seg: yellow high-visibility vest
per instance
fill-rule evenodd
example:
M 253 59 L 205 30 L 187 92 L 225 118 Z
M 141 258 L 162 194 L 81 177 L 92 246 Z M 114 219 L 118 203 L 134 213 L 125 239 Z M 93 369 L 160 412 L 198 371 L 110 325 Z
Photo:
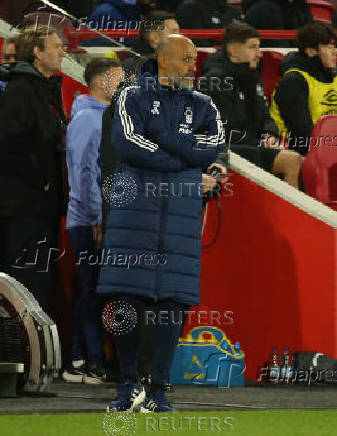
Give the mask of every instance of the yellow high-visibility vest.
M 288 70 L 285 74 L 292 72 L 297 72 L 301 74 L 307 82 L 309 91 L 308 98 L 308 104 L 313 123 L 314 125 L 321 116 L 330 114 L 335 115 L 337 114 L 337 75 L 331 83 L 325 83 L 316 79 L 306 72 L 294 68 Z M 270 113 L 276 123 L 279 130 L 279 135 L 282 136 L 289 137 L 289 132 L 280 114 L 279 108 L 275 100 L 275 91 L 274 91 L 271 102 Z M 296 105 L 295 100 L 293 105 Z

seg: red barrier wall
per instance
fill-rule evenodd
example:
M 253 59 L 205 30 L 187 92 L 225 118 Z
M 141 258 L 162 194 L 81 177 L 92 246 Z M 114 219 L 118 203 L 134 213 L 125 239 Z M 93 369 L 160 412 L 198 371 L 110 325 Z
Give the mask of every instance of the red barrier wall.
M 66 114 L 70 119 L 72 104 L 75 98 L 77 93 L 86 93 L 88 92 L 88 88 L 80 83 L 67 76 L 62 73 L 59 74 L 63 76 L 62 92 L 63 98 L 63 104 Z
M 211 309 L 220 311 L 233 310 L 233 324 L 224 326 L 224 330 L 232 341 L 240 341 L 246 354 L 247 378 L 255 380 L 258 366 L 266 361 L 273 346 L 283 347 L 289 346 L 293 352 L 304 350 L 318 351 L 337 358 L 337 315 L 336 311 L 337 297 L 337 230 L 302 211 L 298 208 L 235 172 L 231 180 L 234 185 L 234 197 L 222 199 L 222 222 L 220 234 L 215 244 L 203 251 L 202 262 L 202 303 Z M 210 206 L 209 217 L 202 241 L 211 240 L 215 231 L 218 215 L 215 203 Z

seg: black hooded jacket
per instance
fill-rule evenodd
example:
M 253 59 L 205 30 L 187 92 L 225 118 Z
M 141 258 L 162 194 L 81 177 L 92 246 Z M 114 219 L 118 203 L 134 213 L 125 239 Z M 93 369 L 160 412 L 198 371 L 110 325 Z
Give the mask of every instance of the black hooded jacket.
M 283 28 L 286 29 L 297 29 L 308 23 L 311 23 L 313 20 L 309 6 L 305 0 L 294 0 L 290 2 L 289 0 L 242 0 L 242 9 L 244 14 L 246 15 L 250 8 L 262 2 L 265 3 L 271 2 L 277 4 L 280 8 L 282 16 Z M 272 22 L 274 18 L 271 14 L 270 17 L 270 21 Z M 266 16 L 268 16 L 268 12 L 266 10 Z
M 56 217 L 61 214 L 64 204 L 62 181 L 61 153 L 62 135 L 62 125 L 65 121 L 62 105 L 61 84 L 63 78 L 55 76 L 47 79 L 28 62 L 19 62 L 9 69 L 1 68 L 0 79 L 8 82 L 7 88 L 0 96 L 0 210 L 0 216 L 27 215 L 37 215 L 41 217 Z M 44 188 L 49 184 L 50 188 L 46 192 Z
M 229 24 L 235 19 L 240 20 L 240 14 L 238 10 L 232 7 L 227 5 L 227 0 L 184 0 L 180 6 L 176 9 L 176 16 L 181 29 L 216 29 L 220 28 L 222 29 Z M 194 43 L 198 46 L 203 47 L 208 47 L 220 42 L 210 39 L 193 39 Z
M 287 128 L 291 133 L 293 137 L 298 137 L 309 138 L 313 127 L 312 117 L 309 108 L 308 98 L 309 96 L 309 88 L 306 80 L 299 72 L 290 72 L 284 75 L 287 70 L 294 68 L 306 72 L 319 81 L 325 83 L 332 83 L 336 74 L 335 70 L 324 68 L 320 59 L 318 56 L 313 57 L 309 57 L 305 54 L 298 52 L 293 53 L 289 53 L 284 59 L 281 65 L 280 70 L 282 77 L 274 95 L 274 100 L 279 109 L 280 115 L 284 122 Z M 307 148 L 301 148 L 299 152 L 306 154 Z
M 278 136 L 278 130 L 270 115 L 268 105 L 264 93 L 263 84 L 258 70 L 251 69 L 248 63 L 242 63 L 238 64 L 231 62 L 223 48 L 221 48 L 215 54 L 208 57 L 205 62 L 203 74 L 206 78 L 207 94 L 211 96 L 221 115 L 222 121 L 226 123 L 225 128 L 227 133 L 227 141 L 230 141 L 232 145 L 238 144 L 257 145 L 259 142 L 263 133 L 268 133 Z M 215 85 L 215 78 L 219 78 L 221 82 L 220 89 Z M 228 138 L 231 133 L 231 140 Z

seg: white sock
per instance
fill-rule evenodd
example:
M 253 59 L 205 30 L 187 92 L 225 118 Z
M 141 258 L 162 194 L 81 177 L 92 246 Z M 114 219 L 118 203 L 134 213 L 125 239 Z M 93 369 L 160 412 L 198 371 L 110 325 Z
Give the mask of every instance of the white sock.
M 74 368 L 78 368 L 84 364 L 85 362 L 85 360 L 81 359 L 83 360 L 78 360 L 72 361 L 73 366 Z

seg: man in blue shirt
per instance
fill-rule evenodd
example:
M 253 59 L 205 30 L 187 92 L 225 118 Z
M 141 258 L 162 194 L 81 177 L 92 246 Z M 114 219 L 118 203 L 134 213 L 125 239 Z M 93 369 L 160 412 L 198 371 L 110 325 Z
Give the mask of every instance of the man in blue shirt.
M 75 329 L 73 340 L 72 367 L 63 373 L 63 378 L 67 381 L 93 383 L 101 383 L 104 379 L 104 372 L 102 368 L 102 347 L 100 335 L 98 297 L 96 293 L 97 263 L 88 261 L 90 255 L 94 255 L 101 242 L 101 225 L 102 215 L 100 161 L 100 149 L 102 130 L 102 121 L 103 113 L 110 103 L 117 87 L 124 78 L 124 72 L 118 61 L 106 58 L 95 58 L 86 66 L 85 79 L 89 88 L 89 95 L 81 95 L 75 101 L 72 108 L 72 118 L 67 131 L 67 161 L 70 190 L 70 196 L 67 213 L 66 228 L 76 257 L 80 272 L 80 293 L 76 309 Z

